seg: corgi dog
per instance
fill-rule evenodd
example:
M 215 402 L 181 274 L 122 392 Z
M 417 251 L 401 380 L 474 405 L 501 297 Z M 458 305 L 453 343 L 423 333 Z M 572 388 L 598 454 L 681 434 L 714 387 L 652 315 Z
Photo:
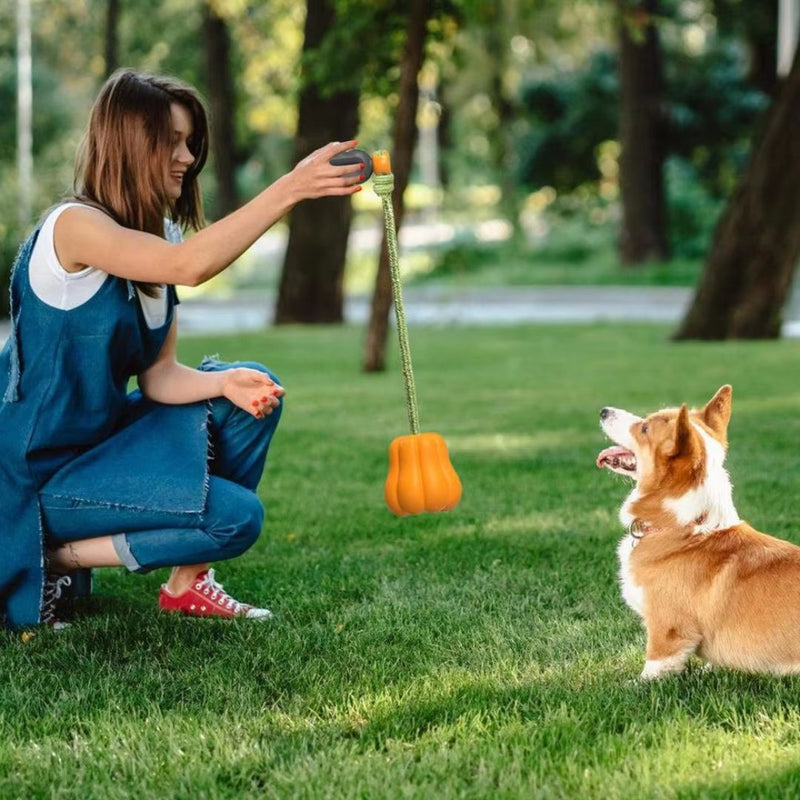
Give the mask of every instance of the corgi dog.
M 690 410 L 687 406 L 661 410 L 643 418 L 624 410 L 608 407 L 600 411 L 601 430 L 616 444 L 599 453 L 596 465 L 633 479 L 635 485 L 621 506 L 620 519 L 627 532 L 618 547 L 622 595 L 626 603 L 642 618 L 647 634 L 646 657 L 641 679 L 653 679 L 682 672 L 693 654 L 714 665 L 752 672 L 779 674 L 800 673 L 800 547 L 757 531 L 740 519 L 733 502 L 731 481 L 724 467 L 733 388 L 725 384 L 702 408 Z

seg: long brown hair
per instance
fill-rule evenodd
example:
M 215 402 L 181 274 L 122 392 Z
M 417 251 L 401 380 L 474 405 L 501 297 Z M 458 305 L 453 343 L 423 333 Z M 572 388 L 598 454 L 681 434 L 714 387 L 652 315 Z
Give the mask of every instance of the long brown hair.
M 183 228 L 199 229 L 205 224 L 198 176 L 207 159 L 209 135 L 207 117 L 203 103 L 197 91 L 175 78 L 142 73 L 122 68 L 111 75 L 101 89 L 91 111 L 87 130 L 76 161 L 74 191 L 75 199 L 97 206 L 111 215 L 120 225 L 164 237 L 164 212 Z M 170 157 L 173 146 L 171 106 L 174 102 L 184 106 L 192 117 L 193 131 L 186 144 L 195 159 L 183 177 L 181 196 L 170 203 L 164 181 L 164 164 Z M 136 283 L 142 290 L 152 296 L 156 294 L 156 285 Z

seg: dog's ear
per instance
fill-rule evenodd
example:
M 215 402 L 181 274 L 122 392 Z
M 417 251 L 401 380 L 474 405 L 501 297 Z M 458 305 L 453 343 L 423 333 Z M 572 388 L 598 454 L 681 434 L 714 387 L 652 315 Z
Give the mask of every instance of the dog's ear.
M 715 434 L 719 440 L 726 444 L 727 429 L 731 415 L 732 395 L 732 387 L 724 384 L 708 402 L 701 411 L 701 417 L 703 421 Z
M 675 431 L 670 456 L 675 457 L 689 455 L 697 448 L 697 435 L 690 421 L 689 412 L 687 405 L 683 404 L 680 409 L 675 425 Z

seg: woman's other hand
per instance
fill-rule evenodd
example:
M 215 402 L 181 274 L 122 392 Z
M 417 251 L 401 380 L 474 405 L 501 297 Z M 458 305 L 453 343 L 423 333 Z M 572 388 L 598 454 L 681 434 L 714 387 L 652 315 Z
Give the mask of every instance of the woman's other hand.
M 244 367 L 239 367 L 224 371 L 223 390 L 223 395 L 235 405 L 258 418 L 262 418 L 271 413 L 279 404 L 279 400 L 285 393 L 284 388 L 275 382 L 267 375 L 257 370 Z

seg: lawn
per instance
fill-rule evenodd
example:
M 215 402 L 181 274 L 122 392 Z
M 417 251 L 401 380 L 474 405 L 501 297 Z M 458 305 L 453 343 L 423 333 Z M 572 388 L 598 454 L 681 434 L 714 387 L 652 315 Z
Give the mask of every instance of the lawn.
M 268 362 L 287 386 L 287 406 L 260 490 L 268 511 L 263 537 L 246 556 L 218 567 L 218 577 L 234 595 L 268 603 L 277 614 L 272 623 L 218 622 L 159 616 L 154 603 L 164 571 L 141 577 L 113 569 L 97 572 L 95 597 L 73 628 L 60 634 L 40 630 L 28 643 L 8 634 L 0 651 L 0 797 L 5 798 L 488 798 L 779 798 L 800 796 L 800 678 L 773 678 L 699 670 L 654 685 L 635 682 L 642 665 L 644 633 L 616 588 L 617 509 L 628 488 L 622 479 L 596 469 L 593 458 L 605 443 L 597 425 L 599 408 L 609 403 L 640 412 L 684 400 L 700 405 L 725 381 L 735 386 L 729 464 L 740 514 L 763 530 L 799 542 L 800 349 L 797 342 L 673 345 L 662 326 L 595 325 L 582 327 L 412 328 L 422 427 L 444 434 L 465 489 L 461 505 L 451 513 L 395 519 L 382 504 L 390 438 L 407 432 L 402 383 L 394 347 L 389 373 L 365 377 L 358 370 L 363 336 L 358 328 L 281 328 L 250 336 L 184 339 L 181 357 L 192 364 L 207 352 Z

